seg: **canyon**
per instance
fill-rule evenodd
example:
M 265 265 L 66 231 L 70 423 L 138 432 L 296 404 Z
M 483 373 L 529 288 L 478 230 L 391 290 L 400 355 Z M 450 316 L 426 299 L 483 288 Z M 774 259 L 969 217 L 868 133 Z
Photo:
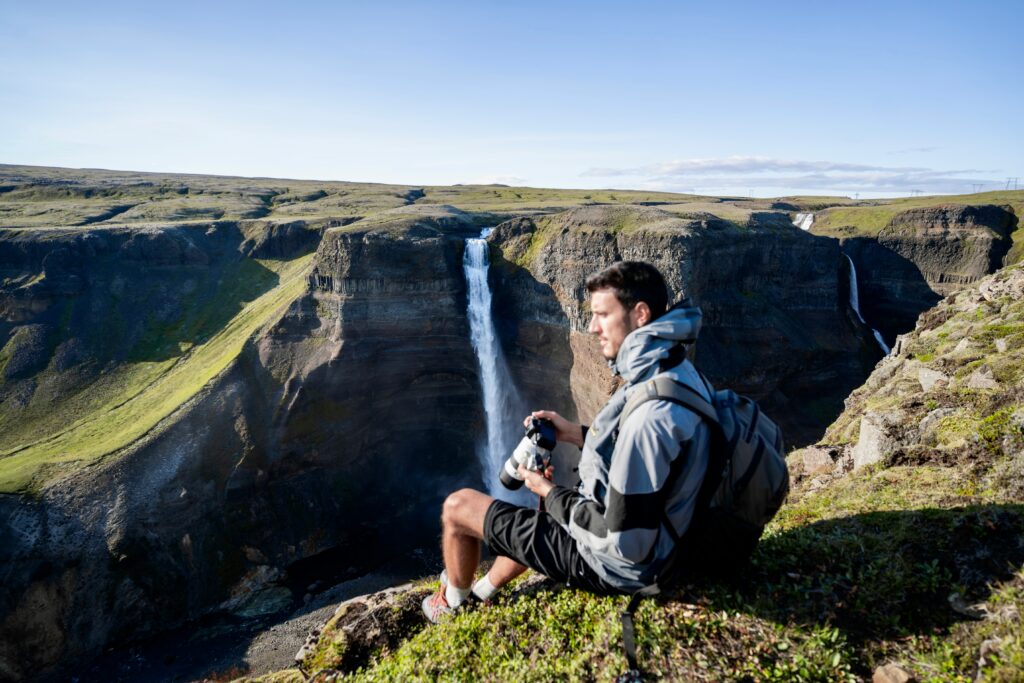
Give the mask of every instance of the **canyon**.
M 805 232 L 791 224 L 799 199 L 780 209 L 770 202 L 645 193 L 562 191 L 484 186 L 426 188 L 0 167 L 0 278 L 0 616 L 0 681 L 62 670 L 114 644 L 126 643 L 219 610 L 248 615 L 270 613 L 295 599 L 287 580 L 301 563 L 328 556 L 353 578 L 395 554 L 435 542 L 439 504 L 448 491 L 482 484 L 475 448 L 485 428 L 479 374 L 470 338 L 463 259 L 466 240 L 488 225 L 495 328 L 525 406 L 552 408 L 586 422 L 616 385 L 587 330 L 585 277 L 616 259 L 648 260 L 662 269 L 674 297 L 689 297 L 705 312 L 695 360 L 713 382 L 756 397 L 797 447 L 816 442 L 882 356 L 870 330 L 849 308 L 848 254 L 858 270 L 861 306 L 870 325 L 893 337 L 912 328 L 918 315 L 954 289 L 996 271 L 1013 251 L 1019 209 L 1013 204 L 948 204 L 900 209 L 874 237 L 831 223 L 831 233 Z M 563 477 L 571 473 L 572 453 L 561 453 Z

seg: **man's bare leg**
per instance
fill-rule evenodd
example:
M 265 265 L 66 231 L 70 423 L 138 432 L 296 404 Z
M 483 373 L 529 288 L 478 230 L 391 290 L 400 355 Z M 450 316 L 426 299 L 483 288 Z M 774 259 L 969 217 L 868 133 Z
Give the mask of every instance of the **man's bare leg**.
M 462 489 L 450 495 L 445 501 L 442 512 L 442 548 L 448 581 L 454 586 L 461 589 L 470 587 L 480 559 L 480 542 L 484 536 L 484 518 L 493 498 L 480 492 L 470 489 Z M 527 567 L 505 556 L 497 556 L 487 575 L 494 588 L 499 588 L 526 571 Z
M 528 568 L 512 559 L 504 556 L 497 556 L 492 566 L 487 574 L 487 578 L 495 589 L 500 588 L 516 577 L 525 572 Z
M 452 586 L 461 589 L 468 589 L 471 585 L 476 570 L 479 564 L 481 548 L 480 544 L 483 537 L 484 518 L 493 498 L 478 491 L 470 489 L 461 489 L 448 496 L 443 505 L 442 512 L 442 548 L 448 580 Z

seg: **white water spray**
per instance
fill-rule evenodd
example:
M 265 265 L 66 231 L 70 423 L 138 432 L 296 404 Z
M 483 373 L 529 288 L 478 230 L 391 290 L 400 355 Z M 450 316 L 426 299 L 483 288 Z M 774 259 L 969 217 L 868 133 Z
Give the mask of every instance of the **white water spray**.
M 852 260 L 848 255 L 844 253 L 849 263 L 850 271 L 850 277 L 849 281 L 850 293 L 849 304 L 856 314 L 861 323 L 867 324 L 861 313 L 859 305 L 859 299 L 858 286 L 855 266 Z M 876 340 L 886 355 L 890 354 L 890 349 L 885 342 L 882 336 L 878 330 L 871 328 Z
M 814 213 L 797 213 L 793 223 L 797 227 L 805 231 L 809 231 L 813 225 Z
M 521 419 L 515 412 L 519 407 L 519 399 L 506 364 L 493 322 L 491 308 L 492 298 L 488 282 L 489 246 L 485 239 L 492 229 L 483 230 L 480 238 L 467 239 L 464 258 L 464 270 L 468 291 L 467 313 L 470 325 L 472 344 L 478 360 L 486 421 L 486 440 L 477 447 L 484 484 L 492 496 L 511 501 L 519 497 L 502 486 L 498 478 L 499 470 L 514 448 Z

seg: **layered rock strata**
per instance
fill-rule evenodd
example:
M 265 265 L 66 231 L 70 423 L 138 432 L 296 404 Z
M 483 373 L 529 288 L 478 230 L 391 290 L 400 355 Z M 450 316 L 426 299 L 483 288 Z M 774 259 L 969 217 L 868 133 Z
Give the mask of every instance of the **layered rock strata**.
M 998 269 L 1011 246 L 1011 233 L 1017 228 L 1017 218 L 1008 208 L 991 205 L 947 206 L 912 209 L 897 214 L 875 239 L 856 237 L 843 240 L 843 251 L 849 255 L 856 266 L 863 312 L 866 319 L 892 343 L 896 335 L 912 330 L 917 316 L 937 303 L 941 298 L 970 285 Z
M 843 398 L 861 382 L 878 356 L 863 329 L 848 313 L 845 288 L 839 274 L 841 255 L 835 240 L 814 237 L 785 222 L 762 219 L 742 227 L 711 217 L 684 219 L 654 209 L 631 207 L 586 207 L 539 219 L 520 219 L 501 224 L 490 237 L 500 267 L 495 269 L 495 300 L 514 375 L 530 405 L 547 405 L 590 420 L 615 384 L 587 328 L 585 278 L 616 260 L 643 260 L 655 264 L 665 276 L 673 297 L 688 297 L 703 309 L 704 322 L 696 353 L 697 362 L 714 383 L 757 397 L 786 430 L 790 442 L 799 443 L 816 437 L 825 424 L 840 411 Z

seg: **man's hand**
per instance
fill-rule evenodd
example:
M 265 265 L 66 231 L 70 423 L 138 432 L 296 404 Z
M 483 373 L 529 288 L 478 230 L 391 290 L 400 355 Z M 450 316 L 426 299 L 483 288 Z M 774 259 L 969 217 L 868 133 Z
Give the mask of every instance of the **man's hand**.
M 580 424 L 570 422 L 555 411 L 538 410 L 533 412 L 524 419 L 524 427 L 528 427 L 531 418 L 549 419 L 555 427 L 555 434 L 557 442 L 566 442 L 581 448 L 583 447 L 583 439 L 582 428 Z
M 555 487 L 551 480 L 553 473 L 553 466 L 548 466 L 544 473 L 527 470 L 524 465 L 519 465 L 518 471 L 528 489 L 542 498 L 543 498 Z

